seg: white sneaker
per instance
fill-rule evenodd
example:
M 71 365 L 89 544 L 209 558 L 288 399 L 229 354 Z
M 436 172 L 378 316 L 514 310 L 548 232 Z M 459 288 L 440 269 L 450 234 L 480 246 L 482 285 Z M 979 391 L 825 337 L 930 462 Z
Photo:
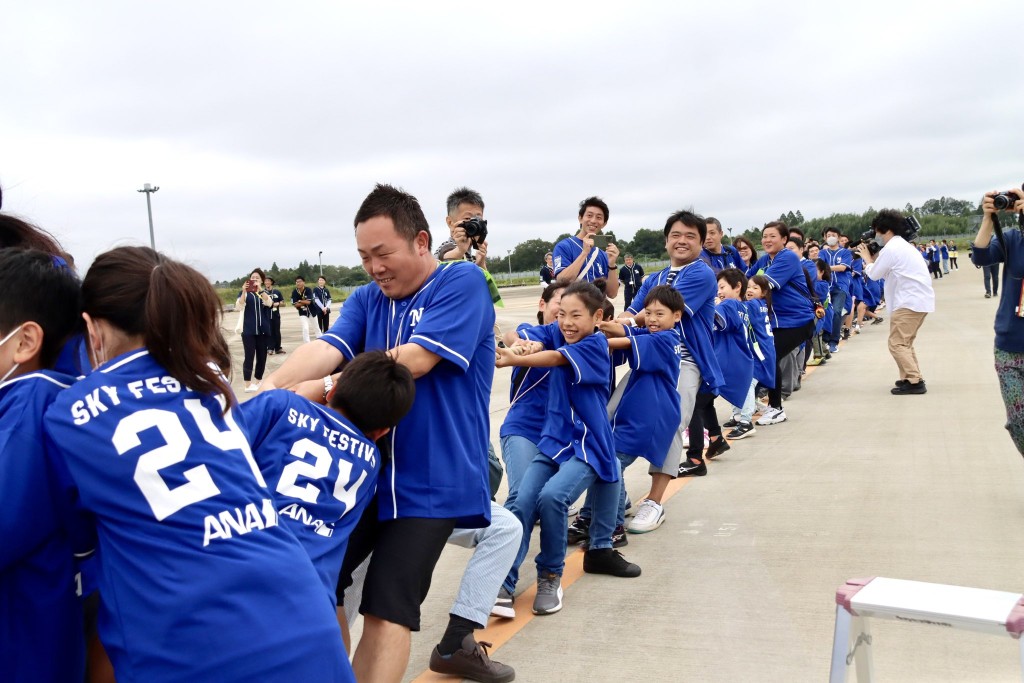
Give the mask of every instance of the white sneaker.
M 244 391 L 247 393 L 253 393 L 258 392 L 261 386 L 261 382 L 256 381 L 245 387 Z
M 631 533 L 645 533 L 656 530 L 664 522 L 665 516 L 663 506 L 649 499 L 646 499 L 640 503 L 636 514 L 627 526 L 627 531 Z
M 783 408 L 773 408 L 769 407 L 757 421 L 756 424 L 762 426 L 771 425 L 783 422 L 788 420 Z
M 685 430 L 684 428 L 683 444 L 683 448 L 685 449 L 689 447 L 689 430 L 687 427 Z

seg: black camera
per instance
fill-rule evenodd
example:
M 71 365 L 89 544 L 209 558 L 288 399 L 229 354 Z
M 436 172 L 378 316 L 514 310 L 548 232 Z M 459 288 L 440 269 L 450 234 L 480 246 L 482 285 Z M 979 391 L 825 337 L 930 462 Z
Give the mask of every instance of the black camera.
M 487 221 L 479 217 L 473 217 L 460 223 L 459 226 L 463 228 L 467 237 L 471 240 L 473 246 L 478 247 L 486 240 L 487 234 Z
M 883 247 L 876 242 L 875 243 L 876 232 L 872 229 L 868 229 L 862 233 L 857 241 L 848 246 L 851 250 L 856 249 L 859 244 L 866 244 L 869 252 L 872 256 L 876 256 Z
M 1004 210 L 1011 209 L 1014 205 L 1021 197 L 1019 193 L 1015 191 L 1010 191 L 997 194 L 993 198 L 994 206 L 996 210 Z

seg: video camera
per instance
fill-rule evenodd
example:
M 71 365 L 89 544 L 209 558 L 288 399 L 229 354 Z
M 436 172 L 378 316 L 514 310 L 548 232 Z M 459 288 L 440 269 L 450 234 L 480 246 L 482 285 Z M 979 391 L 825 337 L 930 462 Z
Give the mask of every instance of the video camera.
M 458 225 L 463 228 L 467 236 L 471 241 L 474 247 L 478 247 L 486 240 L 487 234 L 487 221 L 480 217 L 476 216 L 462 222 Z
M 908 242 L 916 240 L 921 229 L 921 225 L 915 217 L 911 215 L 904 218 L 899 230 L 894 232 Z M 875 242 L 876 231 L 872 228 L 870 228 L 861 234 L 857 243 L 850 245 L 851 249 L 856 247 L 861 242 L 868 244 L 869 253 L 876 255 L 883 247 Z

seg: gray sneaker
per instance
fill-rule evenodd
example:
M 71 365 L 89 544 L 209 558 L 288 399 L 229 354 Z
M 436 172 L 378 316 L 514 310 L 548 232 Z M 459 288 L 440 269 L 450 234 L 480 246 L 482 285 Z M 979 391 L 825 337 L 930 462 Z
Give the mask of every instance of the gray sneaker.
M 538 615 L 552 614 L 559 611 L 562 607 L 562 599 L 563 593 L 560 583 L 561 576 L 553 573 L 546 573 L 538 576 L 537 591 L 533 606 L 533 612 Z
M 509 619 L 515 618 L 514 601 L 514 595 L 508 591 L 502 586 L 500 589 L 494 605 L 490 613 L 493 616 Z

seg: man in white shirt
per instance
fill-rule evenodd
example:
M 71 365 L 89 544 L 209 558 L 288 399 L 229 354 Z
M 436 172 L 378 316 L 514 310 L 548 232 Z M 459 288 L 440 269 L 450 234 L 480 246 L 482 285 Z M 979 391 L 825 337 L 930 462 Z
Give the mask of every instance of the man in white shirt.
M 899 368 L 900 378 L 890 393 L 897 395 L 926 393 L 926 386 L 921 374 L 913 344 L 927 314 L 935 310 L 935 297 L 927 267 L 919 252 L 906 240 L 915 234 L 918 226 L 915 220 L 906 218 L 896 210 L 886 209 L 879 212 L 870 225 L 875 233 L 875 242 L 885 247 L 875 257 L 871 254 L 866 243 L 861 243 L 857 249 L 865 262 L 864 274 L 874 280 L 884 280 L 885 300 L 891 312 L 890 319 L 889 350 Z

